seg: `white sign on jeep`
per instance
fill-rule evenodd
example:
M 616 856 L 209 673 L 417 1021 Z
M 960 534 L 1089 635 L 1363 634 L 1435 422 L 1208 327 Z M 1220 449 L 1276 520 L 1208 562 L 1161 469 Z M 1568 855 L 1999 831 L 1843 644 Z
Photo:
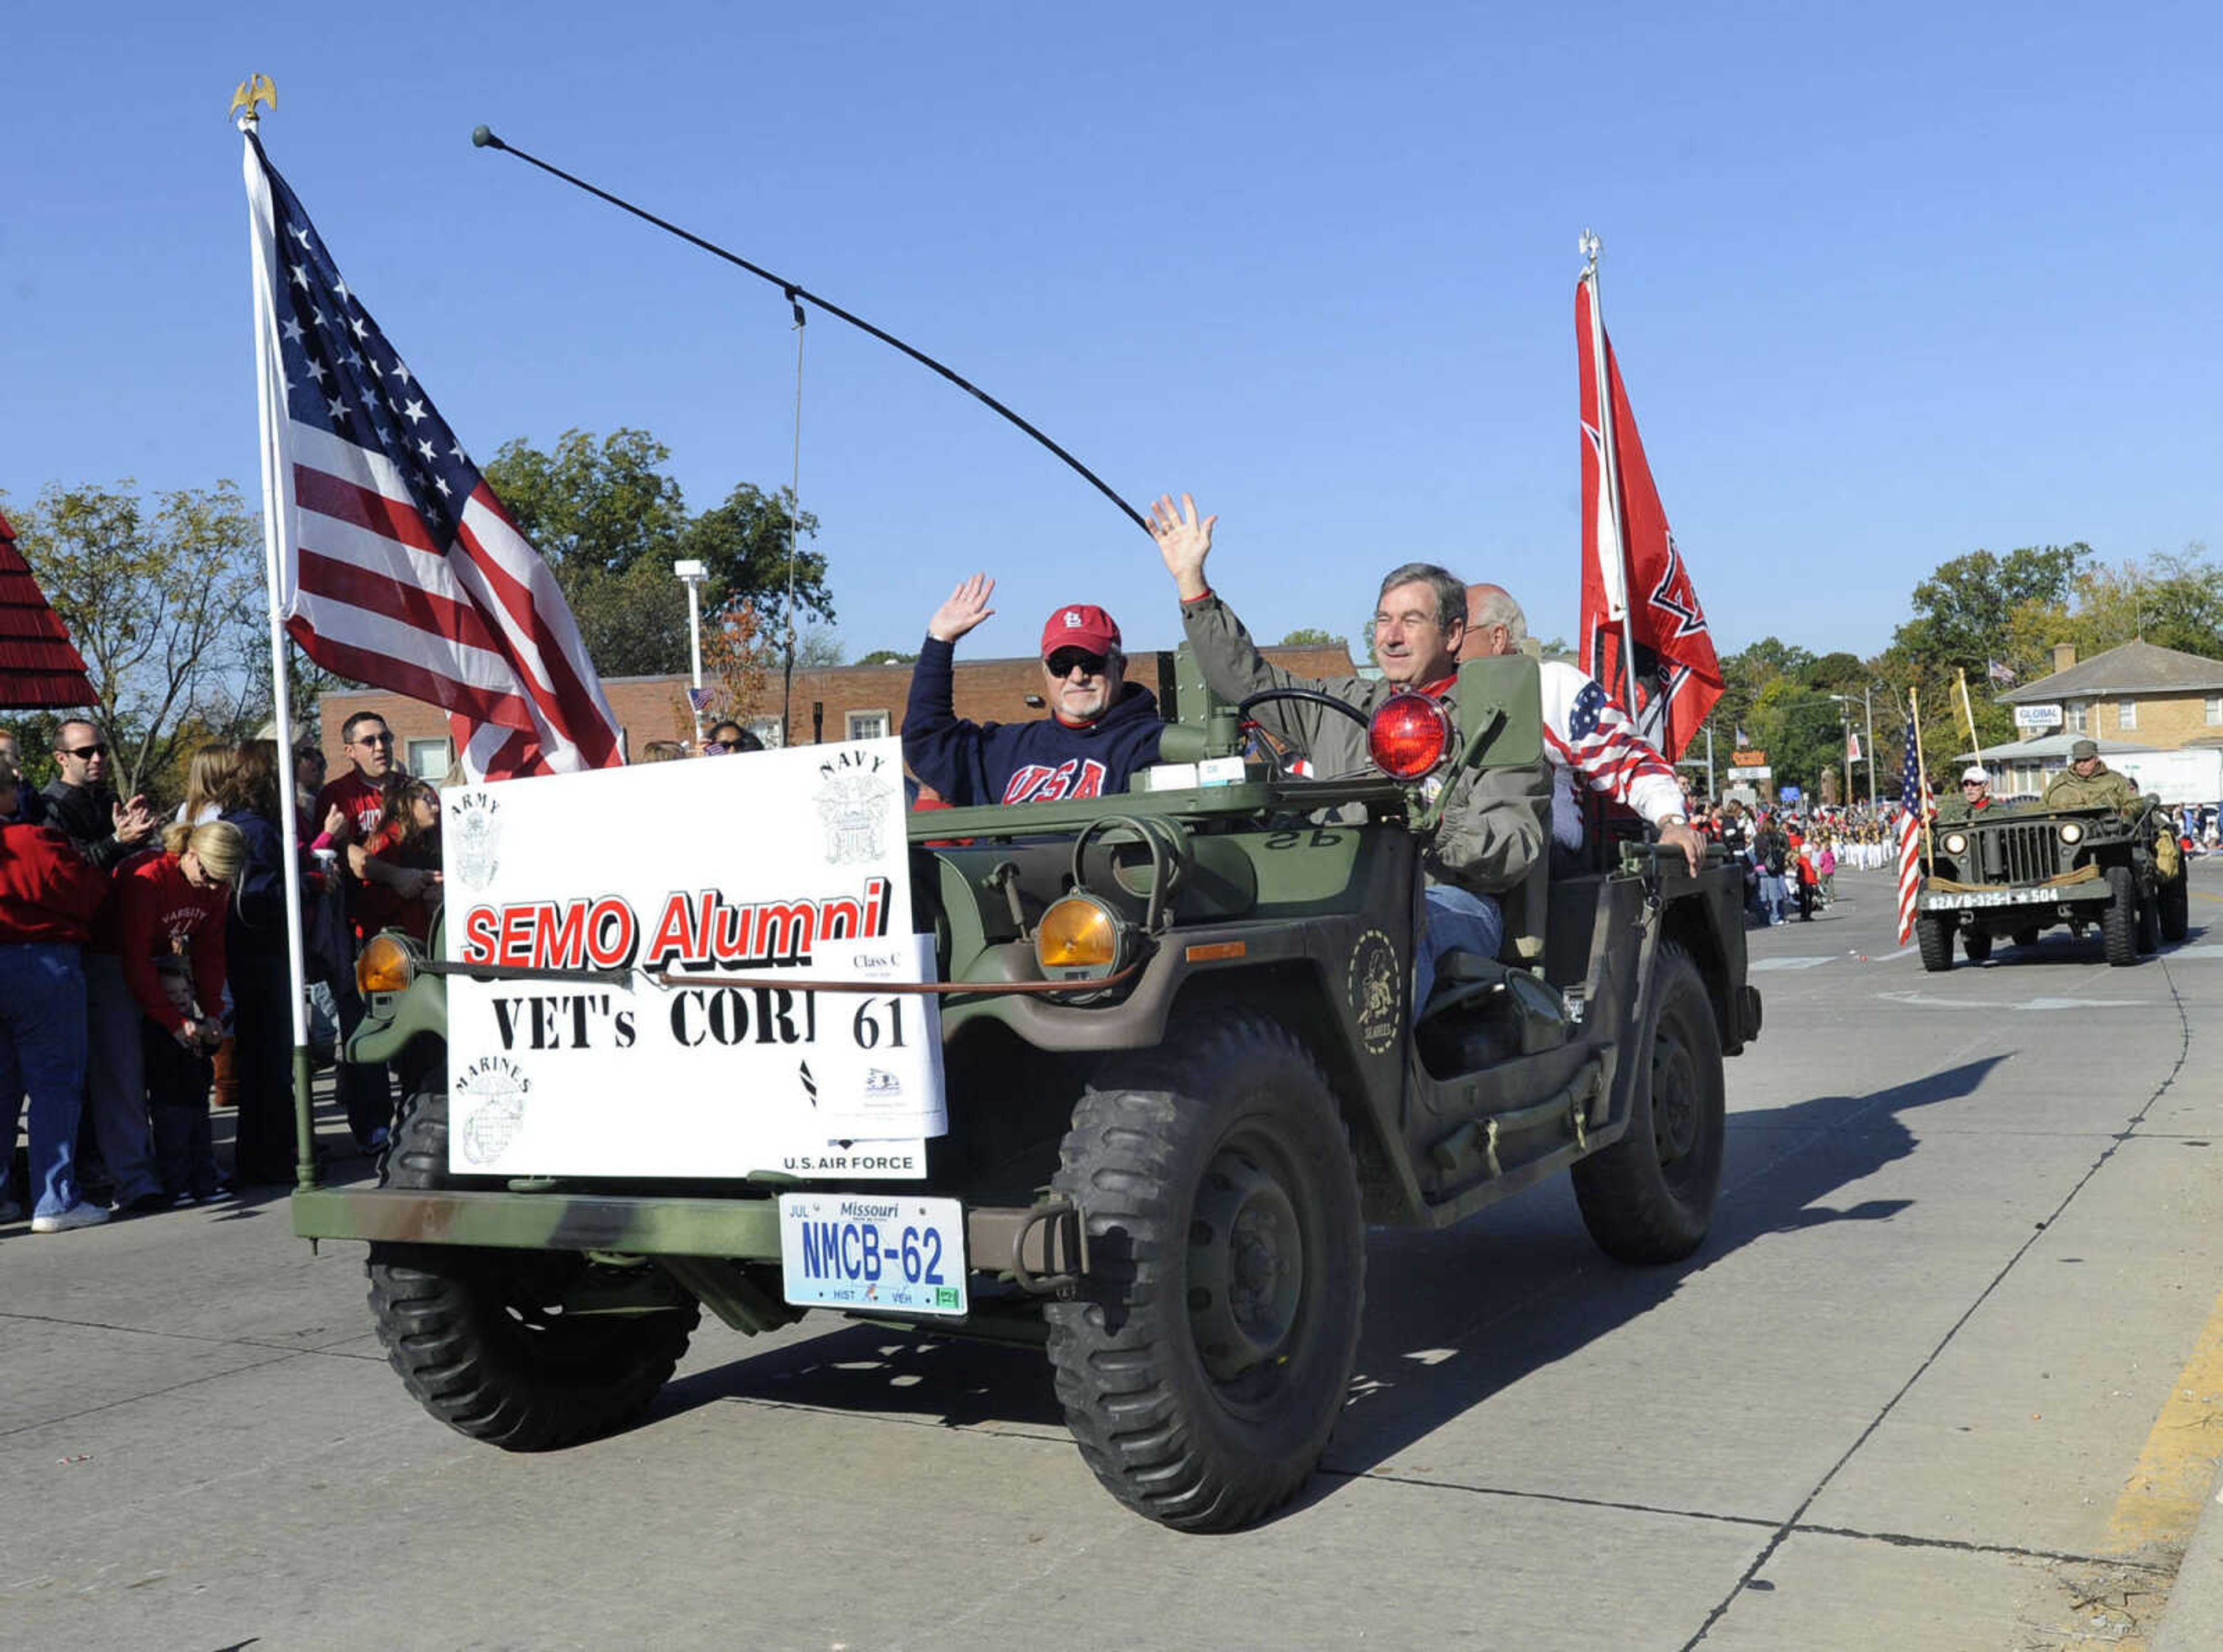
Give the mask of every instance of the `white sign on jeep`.
M 725 1178 L 765 1171 L 815 1178 L 923 1178 L 925 1139 L 947 1131 L 936 999 L 903 993 L 812 993 L 812 979 L 910 983 L 932 978 L 932 940 L 913 934 L 899 741 L 885 738 L 450 788 L 443 793 L 447 955 L 460 964 L 614 973 L 614 979 L 448 979 L 450 1170 L 466 1175 Z M 746 976 L 763 984 L 720 985 L 724 976 Z

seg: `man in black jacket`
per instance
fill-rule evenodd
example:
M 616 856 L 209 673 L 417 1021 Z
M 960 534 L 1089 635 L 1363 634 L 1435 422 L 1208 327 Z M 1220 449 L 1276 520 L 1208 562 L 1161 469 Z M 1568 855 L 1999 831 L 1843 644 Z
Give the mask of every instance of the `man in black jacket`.
M 47 821 L 63 832 L 90 863 L 109 870 L 143 846 L 157 824 L 141 795 L 122 802 L 108 781 L 109 746 L 93 723 L 69 719 L 55 729 L 53 751 L 58 768 L 58 776 L 44 788 Z

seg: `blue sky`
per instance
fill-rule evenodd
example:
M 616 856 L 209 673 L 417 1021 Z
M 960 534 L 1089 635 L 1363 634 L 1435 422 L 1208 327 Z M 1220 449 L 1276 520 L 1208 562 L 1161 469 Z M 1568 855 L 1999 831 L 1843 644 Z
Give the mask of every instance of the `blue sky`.
M 135 2 L 93 13 L 42 7 L 10 20 L 0 199 L 0 487 L 22 500 L 51 481 L 255 487 L 255 440 L 245 210 L 229 93 L 255 68 L 280 88 L 263 136 L 350 280 L 471 447 L 633 424 L 665 440 L 692 505 L 789 475 L 795 346 L 779 293 L 468 138 L 477 122 L 815 289 L 946 361 L 1068 446 L 1133 503 L 1184 487 L 1221 517 L 1213 581 L 1263 638 L 1314 625 L 1357 636 L 1382 568 L 1419 556 L 1513 587 L 1541 633 L 1572 633 L 1579 571 L 1573 289 L 1584 226 L 1604 237 L 1604 307 L 1663 499 L 1723 652 L 1771 633 L 1816 650 L 1881 648 L 1924 574 L 1964 550 L 2085 538 L 2110 560 L 2223 540 L 2219 466 L 2215 74 L 2223 29 L 2214 8 L 1968 7 L 1049 6 L 474 6 L 442 13 L 156 7 Z M 1049 455 L 916 364 L 822 315 L 808 329 L 801 491 L 821 519 L 846 648 L 913 647 L 934 606 L 973 568 L 998 575 L 999 617 L 967 644 L 975 656 L 1027 653 L 1051 606 L 1101 601 L 1138 648 L 1176 639 L 1171 588 L 1146 537 Z

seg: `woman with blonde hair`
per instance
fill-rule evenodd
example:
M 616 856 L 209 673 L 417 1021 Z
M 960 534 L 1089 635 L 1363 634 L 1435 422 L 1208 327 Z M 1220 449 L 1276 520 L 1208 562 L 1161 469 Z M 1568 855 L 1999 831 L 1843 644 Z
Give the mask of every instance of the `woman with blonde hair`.
M 223 1038 L 219 1013 L 225 982 L 224 924 L 232 883 L 247 865 L 246 842 L 237 827 L 219 820 L 198 825 L 173 823 L 163 829 L 161 848 L 139 854 L 118 867 L 88 950 L 88 1100 L 97 1117 L 135 1121 L 138 1138 L 151 1143 L 139 1021 L 145 1017 L 183 1044 L 213 1047 Z M 156 955 L 183 951 L 190 960 L 195 1009 L 190 1014 L 173 1006 L 154 965 Z M 138 1214 L 167 1207 L 173 1196 L 158 1190 L 133 1197 L 118 1214 Z

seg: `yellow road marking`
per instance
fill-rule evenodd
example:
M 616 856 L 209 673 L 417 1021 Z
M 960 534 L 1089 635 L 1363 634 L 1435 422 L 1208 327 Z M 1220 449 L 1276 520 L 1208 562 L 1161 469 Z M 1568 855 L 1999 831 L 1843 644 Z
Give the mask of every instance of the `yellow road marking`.
M 2136 1467 L 2114 1506 L 2102 1552 L 2125 1555 L 2155 1545 L 2181 1550 L 2189 1541 L 2223 1455 L 2223 1296 L 2219 1297 L 2188 1360 L 2160 1409 Z

